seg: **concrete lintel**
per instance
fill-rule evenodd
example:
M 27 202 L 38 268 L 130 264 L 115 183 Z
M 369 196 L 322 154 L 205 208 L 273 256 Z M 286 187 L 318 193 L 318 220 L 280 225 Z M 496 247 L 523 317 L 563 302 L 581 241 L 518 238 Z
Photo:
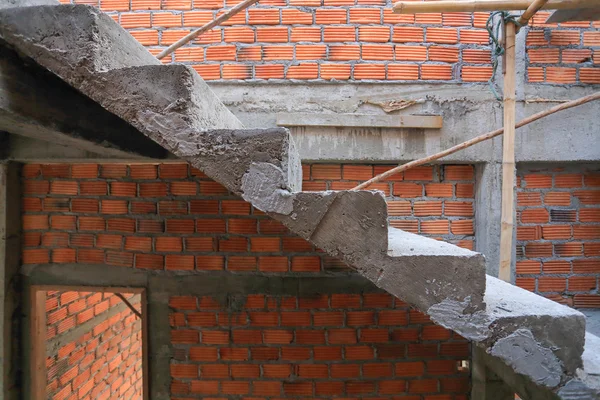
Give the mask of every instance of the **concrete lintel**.
M 207 273 L 173 273 L 165 271 L 150 271 L 121 267 L 92 264 L 39 264 L 21 266 L 21 273 L 30 285 L 73 285 L 133 287 L 154 287 L 161 292 L 169 293 L 173 295 L 211 295 L 215 296 L 230 293 L 269 293 L 275 295 L 306 295 L 343 293 L 383 292 L 365 278 L 355 273 L 347 273 L 324 277 L 309 277 L 291 274 L 272 276 L 257 274 L 248 275 L 213 272 Z
M 277 125 L 282 126 L 307 126 L 330 127 L 361 127 L 384 128 L 421 128 L 438 129 L 442 127 L 443 123 L 443 118 L 438 115 L 387 115 L 365 114 L 328 114 L 322 113 L 318 114 L 314 113 L 279 113 L 277 116 Z

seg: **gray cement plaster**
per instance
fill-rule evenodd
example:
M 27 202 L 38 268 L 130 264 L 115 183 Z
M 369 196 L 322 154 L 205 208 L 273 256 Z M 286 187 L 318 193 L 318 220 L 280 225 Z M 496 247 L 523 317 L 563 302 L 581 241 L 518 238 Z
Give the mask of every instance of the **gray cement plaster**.
M 486 274 L 498 277 L 500 256 L 499 254 L 500 238 L 501 212 L 502 165 L 499 163 L 490 162 L 476 165 L 475 170 L 475 249 L 485 255 L 486 259 Z M 511 269 L 514 281 L 515 262 L 515 258 L 513 253 L 513 264 Z
M 247 127 L 275 126 L 277 112 L 298 112 L 319 114 L 354 113 L 382 115 L 438 114 L 443 117 L 443 129 L 402 129 L 323 127 L 300 127 L 291 129 L 303 161 L 392 162 L 402 162 L 425 157 L 469 139 L 502 126 L 502 107 L 489 90 L 487 85 L 368 83 L 355 84 L 297 83 L 267 83 L 209 83 L 218 96 Z M 600 119 L 580 117 L 600 114 L 600 102 L 595 102 L 549 116 L 516 131 L 516 158 L 518 162 L 533 161 L 573 161 L 596 160 L 600 158 Z M 585 87 L 570 87 L 524 84 L 519 86 L 517 120 L 551 107 L 558 103 L 530 102 L 540 98 L 561 100 L 577 98 L 596 91 L 592 84 Z M 443 158 L 449 162 L 467 163 L 501 161 L 502 138 L 496 138 Z M 424 104 L 418 104 L 401 111 L 387 114 L 369 101 L 425 99 Z

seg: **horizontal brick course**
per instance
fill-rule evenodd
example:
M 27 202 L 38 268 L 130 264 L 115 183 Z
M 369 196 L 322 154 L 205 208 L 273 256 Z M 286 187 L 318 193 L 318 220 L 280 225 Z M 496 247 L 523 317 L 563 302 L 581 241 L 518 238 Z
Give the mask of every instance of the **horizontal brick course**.
M 273 396 L 329 398 L 333 396 L 354 395 L 368 393 L 384 398 L 391 398 L 401 393 L 459 396 L 465 396 L 468 390 L 468 375 L 459 362 L 468 356 L 468 342 L 451 332 L 430 323 L 426 317 L 417 312 L 410 311 L 407 305 L 386 294 L 349 295 L 341 293 L 316 298 L 276 297 L 258 294 L 246 296 L 246 306 L 234 312 L 237 320 L 244 321 L 224 331 L 220 318 L 229 319 L 233 311 L 228 308 L 229 302 L 210 298 L 174 297 L 170 298 L 172 339 L 180 357 L 171 361 L 172 395 L 185 397 L 189 394 Z M 402 319 L 388 321 L 389 326 L 382 327 L 384 315 L 402 314 Z M 203 315 L 208 324 L 196 326 L 197 314 Z M 223 338 L 217 342 L 206 342 L 205 336 Z M 187 332 L 192 341 L 180 341 L 183 332 Z M 414 315 L 414 321 L 408 319 L 409 314 Z M 402 332 L 414 331 L 411 335 Z M 261 321 L 257 326 L 253 321 Z

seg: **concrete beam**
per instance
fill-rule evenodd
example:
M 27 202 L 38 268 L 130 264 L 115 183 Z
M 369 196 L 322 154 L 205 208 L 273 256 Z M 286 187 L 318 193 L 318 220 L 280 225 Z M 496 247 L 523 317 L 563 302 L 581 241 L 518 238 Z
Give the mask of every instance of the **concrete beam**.
M 137 163 L 141 162 L 180 163 L 182 161 L 169 153 L 166 158 L 146 158 L 134 155 L 126 154 L 120 156 L 106 152 L 94 153 L 74 146 L 59 144 L 49 141 L 41 140 L 23 136 L 6 133 L 4 137 L 6 141 L 2 142 L 2 133 L 0 133 L 0 160 L 9 160 L 24 163 L 108 163 Z
M 340 114 L 371 114 L 379 116 L 406 116 L 412 114 L 430 114 L 441 115 L 445 121 L 442 129 L 427 129 L 416 133 L 414 129 L 386 128 L 295 127 L 291 131 L 303 161 L 390 162 L 402 162 L 425 157 L 486 132 L 502 127 L 502 105 L 494 97 L 487 84 L 434 84 L 362 83 L 358 84 L 322 83 L 243 83 L 245 84 L 216 82 L 208 84 L 221 100 L 247 127 L 263 128 L 277 125 L 277 113 Z M 600 159 L 600 120 L 590 117 L 600 114 L 600 102 L 595 102 L 555 114 L 517 130 L 516 137 L 516 162 L 537 162 L 546 160 L 554 162 L 596 160 Z M 545 85 L 524 84 L 518 86 L 517 120 L 556 105 L 545 100 L 575 99 L 596 91 L 592 86 L 570 87 L 568 91 L 561 87 Z M 442 161 L 464 163 L 500 161 L 502 137 L 498 137 L 447 157 Z M 393 100 L 422 100 L 422 103 L 388 114 L 372 103 Z
M 161 159 L 167 157 L 168 152 L 128 124 L 67 85 L 58 78 L 37 66 L 29 64 L 18 56 L 15 52 L 0 44 L 0 130 L 38 140 L 50 142 L 56 145 L 71 147 L 87 153 L 132 159 L 144 157 L 149 157 Z
M 485 255 L 486 259 L 486 273 L 497 278 L 499 269 L 499 255 L 501 208 L 501 196 L 502 180 L 501 173 L 502 167 L 501 163 L 492 162 L 477 164 L 475 168 L 475 216 L 475 250 Z M 516 257 L 512 255 L 513 264 L 511 268 L 511 279 L 514 279 L 515 271 L 515 261 Z
M 0 397 L 8 400 L 19 398 L 20 386 L 17 381 L 19 365 L 17 361 L 20 354 L 19 345 L 18 319 L 14 319 L 18 313 L 20 298 L 18 282 L 18 271 L 20 263 L 21 225 L 20 202 L 21 204 L 19 165 L 14 163 L 0 163 Z

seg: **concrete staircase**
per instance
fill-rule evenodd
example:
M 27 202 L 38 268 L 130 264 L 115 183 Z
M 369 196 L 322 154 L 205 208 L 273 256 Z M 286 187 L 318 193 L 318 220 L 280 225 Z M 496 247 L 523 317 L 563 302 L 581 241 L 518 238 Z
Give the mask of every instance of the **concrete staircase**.
M 115 115 L 121 118 L 172 153 L 186 161 L 289 228 L 293 232 L 334 256 L 340 258 L 378 286 L 431 316 L 433 320 L 471 340 L 484 349 L 492 361 L 496 361 L 524 380 L 528 398 L 590 399 L 599 397 L 600 384 L 595 384 L 584 371 L 585 318 L 581 313 L 486 275 L 484 257 L 480 254 L 389 227 L 386 202 L 381 191 L 347 191 L 301 192 L 302 172 L 299 155 L 287 129 L 248 130 L 219 100 L 192 68 L 182 65 L 163 65 L 112 19 L 94 8 L 82 5 L 57 5 L 47 0 L 12 1 L 0 5 L 0 44 L 10 47 L 56 75 Z

